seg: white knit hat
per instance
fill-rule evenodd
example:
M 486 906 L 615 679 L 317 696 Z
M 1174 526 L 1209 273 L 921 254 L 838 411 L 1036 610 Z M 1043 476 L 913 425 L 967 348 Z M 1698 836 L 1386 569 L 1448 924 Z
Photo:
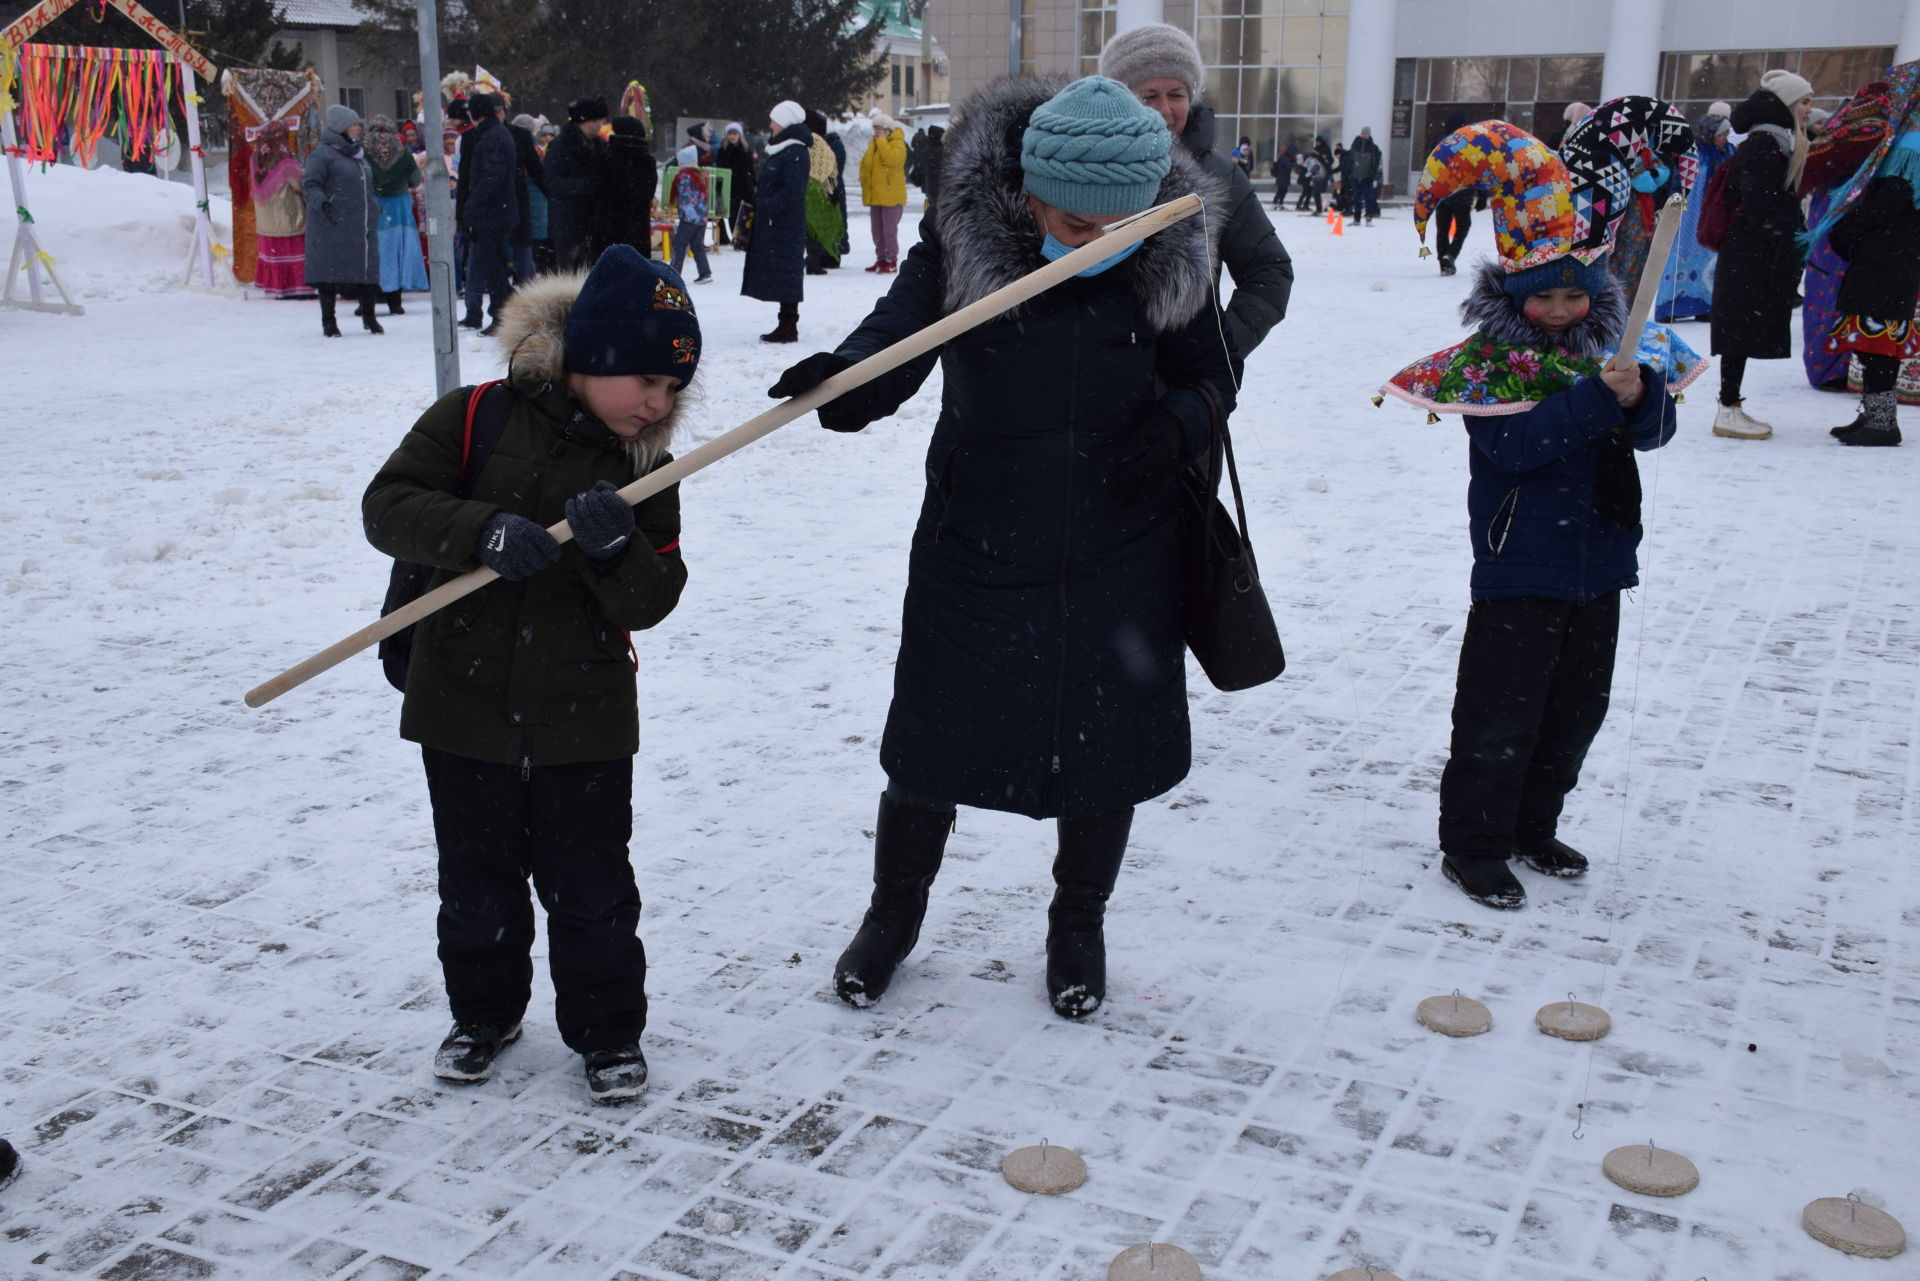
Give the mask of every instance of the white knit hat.
M 1797 74 L 1781 69 L 1770 69 L 1761 76 L 1760 88 L 1773 94 L 1790 107 L 1803 98 L 1810 97 L 1814 91 L 1810 82 Z
M 1176 79 L 1186 85 L 1192 98 L 1198 99 L 1204 91 L 1205 79 L 1201 56 L 1194 40 L 1185 30 L 1163 23 L 1148 23 L 1121 33 L 1109 40 L 1100 55 L 1099 73 L 1132 89 L 1149 80 L 1164 77 Z
M 801 105 L 791 100 L 784 100 L 771 109 L 770 120 L 784 129 L 801 124 L 805 121 L 806 113 Z

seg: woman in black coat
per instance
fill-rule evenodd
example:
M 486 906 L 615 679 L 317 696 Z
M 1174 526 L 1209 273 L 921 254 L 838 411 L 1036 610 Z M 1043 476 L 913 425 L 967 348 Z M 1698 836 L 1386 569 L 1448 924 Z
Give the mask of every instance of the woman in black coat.
M 805 111 L 796 102 L 782 101 L 771 112 L 772 136 L 756 184 L 755 212 L 741 292 L 745 296 L 779 304 L 777 328 L 761 337 L 764 342 L 788 343 L 797 341 L 798 304 L 803 300 L 807 230 L 805 209 L 812 135 L 804 123 Z
M 1897 384 L 1901 362 L 1920 356 L 1920 323 L 1915 317 L 1916 298 L 1920 296 L 1920 125 L 1909 119 L 1910 130 L 1899 135 L 1860 198 L 1831 228 L 1829 241 L 1836 255 L 1849 263 L 1836 298 L 1840 317 L 1825 340 L 1830 353 L 1849 352 L 1861 361 L 1863 398 L 1861 413 L 1854 421 L 1831 433 L 1849 446 L 1893 446 L 1902 443 L 1897 418 Z
M 570 272 L 592 265 L 588 256 L 590 210 L 603 180 L 607 148 L 599 133 L 608 115 L 604 98 L 589 96 L 576 99 L 568 106 L 568 120 L 547 152 L 544 162 L 544 182 L 548 200 L 548 228 L 558 272 Z
M 728 243 L 737 227 L 741 206 L 755 201 L 755 167 L 752 152 L 739 123 L 730 123 L 716 157 L 716 164 L 730 173 L 729 190 L 729 206 L 722 228 L 722 244 Z
M 1109 126 L 1131 106 L 1145 122 L 1132 137 L 1167 158 L 1161 181 L 1132 179 L 1138 208 L 1200 190 L 1214 213 L 1175 224 L 1088 278 L 1075 278 L 822 408 L 822 425 L 849 432 L 896 412 L 940 361 L 943 403 L 926 458 L 927 488 L 912 545 L 893 700 L 880 752 L 888 778 L 877 825 L 873 906 L 835 972 L 838 995 L 858 1007 L 878 999 L 916 938 L 957 803 L 1060 821 L 1055 900 L 1049 914 L 1047 985 L 1056 1012 L 1078 1018 L 1098 1008 L 1106 992 L 1102 916 L 1125 850 L 1133 806 L 1173 788 L 1189 771 L 1176 477 L 1235 399 L 1229 353 L 1210 292 L 1222 189 L 1175 145 L 1157 118 L 1114 81 L 1091 77 L 1055 95 L 1059 83 L 1009 79 L 973 98 L 946 137 L 941 203 L 885 299 L 837 351 L 810 356 L 785 374 L 773 393 L 793 395 L 1040 267 L 1051 250 L 1085 242 L 1124 210 L 1096 218 L 1041 199 L 1078 200 L 1048 165 L 1100 169 L 1062 151 L 1021 149 L 1023 134 L 1063 138 L 1053 125 L 1094 115 L 1077 86 L 1096 85 Z
M 1784 359 L 1791 356 L 1791 318 L 1797 308 L 1804 255 L 1794 238 L 1805 229 L 1797 188 L 1806 156 L 1805 118 L 1811 106 L 1811 85 L 1795 74 L 1778 70 L 1765 73 L 1761 88 L 1732 110 L 1732 129 L 1749 134 L 1730 161 L 1725 198 L 1735 207 L 1716 265 L 1711 316 L 1711 352 L 1722 358 L 1720 398 L 1712 433 L 1736 439 L 1765 439 L 1772 435 L 1771 425 L 1744 413 L 1741 390 L 1747 359 Z

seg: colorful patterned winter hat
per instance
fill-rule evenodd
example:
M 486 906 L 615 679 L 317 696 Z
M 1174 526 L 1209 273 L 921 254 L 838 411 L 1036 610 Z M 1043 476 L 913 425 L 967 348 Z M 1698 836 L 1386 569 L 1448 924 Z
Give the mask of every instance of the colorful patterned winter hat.
M 1607 247 L 1573 252 L 1576 224 L 1569 174 L 1561 159 L 1530 133 L 1501 120 L 1487 120 L 1461 128 L 1443 138 L 1430 155 L 1416 193 L 1415 226 L 1424 247 L 1427 225 L 1438 202 L 1459 189 L 1487 190 L 1508 292 L 1517 296 L 1560 286 L 1581 287 L 1593 292 L 1604 286 L 1606 272 L 1593 266 Z
M 1664 167 L 1676 174 L 1681 195 L 1691 191 L 1698 173 L 1693 130 L 1679 110 L 1665 101 L 1645 95 L 1627 95 L 1607 101 L 1569 129 L 1559 152 L 1571 177 L 1576 229 L 1572 247 L 1576 254 L 1602 251 L 1610 245 L 1612 236 L 1632 200 L 1634 177 Z

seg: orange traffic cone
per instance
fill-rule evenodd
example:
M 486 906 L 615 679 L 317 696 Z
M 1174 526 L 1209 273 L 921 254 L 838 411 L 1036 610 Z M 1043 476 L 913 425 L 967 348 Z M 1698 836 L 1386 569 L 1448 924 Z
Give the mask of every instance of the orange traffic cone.
M 1330 228 L 1333 224 L 1338 211 L 1335 207 L 1329 207 L 1326 212 L 1325 221 Z
M 1332 225 L 1331 234 L 1334 236 L 1344 236 L 1344 217 L 1336 210 L 1332 220 Z

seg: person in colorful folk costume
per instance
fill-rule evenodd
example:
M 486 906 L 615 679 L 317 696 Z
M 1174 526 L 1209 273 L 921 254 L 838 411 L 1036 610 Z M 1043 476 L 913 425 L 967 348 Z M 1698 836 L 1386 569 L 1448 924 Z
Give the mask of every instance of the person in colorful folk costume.
M 635 653 L 629 633 L 652 628 L 673 612 L 686 581 L 677 485 L 630 505 L 618 490 L 666 464 L 681 393 L 697 374 L 700 325 L 680 277 L 627 246 L 615 246 L 589 272 L 542 276 L 505 303 L 498 336 L 507 378 L 483 394 L 499 407 L 494 447 L 463 481 L 465 428 L 488 406 L 467 386 L 444 395 L 422 414 L 365 491 L 362 514 L 368 540 L 385 555 L 434 567 L 433 586 L 484 565 L 502 577 L 415 627 L 400 716 L 400 736 L 421 745 L 438 851 L 438 949 L 453 1025 L 433 1059 L 436 1078 L 473 1086 L 488 1079 L 499 1053 L 518 1038 L 531 993 L 535 914 L 527 892 L 529 877 L 547 916 L 547 949 L 560 1034 L 583 1062 L 590 1099 L 615 1104 L 641 1095 L 649 1073 L 640 1042 L 647 1016 L 645 949 L 636 931 L 642 906 L 631 863 L 633 760 L 639 744 Z M 564 516 L 574 537 L 563 547 L 546 530 Z
M 1883 80 L 1861 86 L 1831 118 L 1819 137 L 1811 139 L 1799 192 L 1807 201 L 1808 226 L 1821 225 L 1856 176 L 1891 136 L 1889 85 Z M 1814 237 L 1809 245 L 1800 318 L 1803 365 L 1809 385 L 1820 390 L 1846 391 L 1852 355 L 1847 352 L 1828 353 L 1824 342 L 1839 317 L 1837 294 L 1848 264 L 1833 251 L 1829 237 Z
M 267 122 L 250 155 L 251 187 L 258 247 L 255 285 L 270 296 L 285 297 L 304 293 L 309 288 L 305 271 L 305 241 L 307 205 L 303 189 L 304 166 L 296 153 L 293 124 L 284 118 Z
M 422 185 L 425 177 L 391 117 L 376 114 L 368 124 L 364 146 L 380 211 L 377 228 L 380 256 L 380 291 L 392 315 L 403 314 L 402 292 L 426 292 L 430 286 L 425 260 L 419 252 L 420 238 L 415 216 L 414 190 Z
M 1525 906 L 1526 891 L 1508 865 L 1513 856 L 1549 877 L 1580 876 L 1588 860 L 1557 837 L 1560 812 L 1608 709 L 1622 589 L 1636 584 L 1641 494 L 1633 452 L 1663 446 L 1675 431 L 1673 392 L 1698 377 L 1705 363 L 1664 326 L 1650 326 L 1628 371 L 1606 367 L 1623 336 L 1628 302 L 1605 268 L 1604 229 L 1596 246 L 1574 251 L 1578 224 L 1565 165 L 1536 138 L 1502 121 L 1485 121 L 1452 133 L 1435 148 L 1417 192 L 1414 220 L 1422 238 L 1434 205 L 1464 184 L 1487 187 L 1501 261 L 1479 263 L 1461 315 L 1476 331 L 1469 339 L 1403 369 L 1381 391 L 1437 415 L 1460 414 L 1469 440 L 1468 512 L 1474 557 L 1470 608 L 1459 659 L 1450 757 L 1441 781 L 1439 837 L 1444 875 L 1478 903 L 1506 910 Z
M 1654 315 L 1663 322 L 1687 319 L 1704 319 L 1711 314 L 1712 285 L 1717 253 L 1698 242 L 1699 222 L 1705 204 L 1701 197 L 1710 183 L 1714 172 L 1735 153 L 1729 139 L 1731 127 L 1725 114 L 1710 111 L 1693 122 L 1694 158 L 1699 171 L 1694 184 L 1695 197 L 1689 202 L 1677 235 L 1668 268 L 1663 272 L 1661 289 Z
M 1849 264 L 1837 294 L 1841 315 L 1823 342 L 1829 352 L 1849 354 L 1860 362 L 1864 395 L 1859 417 L 1831 433 L 1849 446 L 1892 446 L 1900 444 L 1896 386 L 1902 362 L 1920 357 L 1920 327 L 1914 316 L 1920 296 L 1920 122 L 1909 118 L 1907 126 L 1862 173 L 1857 192 L 1849 191 L 1811 236 L 1827 236 L 1835 253 Z
M 1798 189 L 1809 151 L 1804 122 L 1811 107 L 1812 84 L 1794 73 L 1774 68 L 1762 75 L 1760 88 L 1734 108 L 1731 121 L 1734 131 L 1748 134 L 1728 164 L 1727 197 L 1734 207 L 1717 263 L 1711 320 L 1711 352 L 1721 358 L 1721 391 L 1712 434 L 1733 439 L 1768 439 L 1773 433 L 1772 425 L 1745 413 L 1742 386 L 1748 359 L 1785 359 L 1791 356 L 1791 320 L 1799 305 L 1804 253 L 1794 240 L 1805 228 Z

